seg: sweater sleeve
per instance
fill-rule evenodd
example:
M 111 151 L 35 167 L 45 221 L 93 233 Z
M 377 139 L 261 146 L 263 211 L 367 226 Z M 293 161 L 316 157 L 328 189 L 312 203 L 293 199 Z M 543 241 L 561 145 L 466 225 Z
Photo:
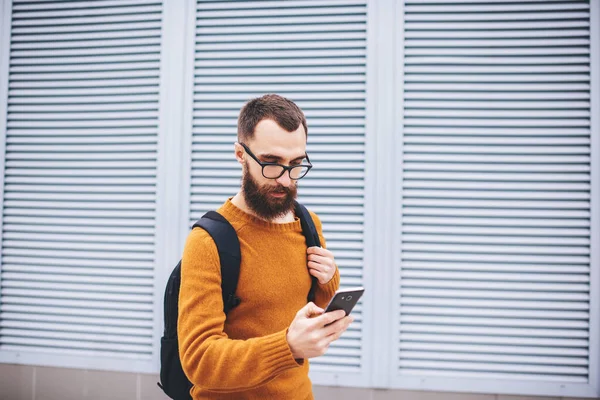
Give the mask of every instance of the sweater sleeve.
M 336 264 L 336 270 L 332 279 L 328 282 L 324 284 L 318 283 L 317 287 L 315 291 L 315 304 L 321 308 L 325 308 L 338 289 L 340 284 L 340 274 Z M 323 234 L 321 221 L 315 213 L 310 212 L 316 227 L 322 247 L 326 249 L 326 241 Z
M 221 291 L 221 277 L 219 257 L 215 243 L 206 231 L 198 228 L 192 231 L 188 237 L 182 259 L 181 282 L 179 300 L 178 332 L 180 358 L 184 372 L 193 384 L 205 390 L 220 392 L 231 392 L 250 389 L 265 384 L 284 371 L 300 366 L 293 357 L 287 341 L 287 329 L 266 336 L 242 340 L 231 340 L 224 331 L 225 316 Z

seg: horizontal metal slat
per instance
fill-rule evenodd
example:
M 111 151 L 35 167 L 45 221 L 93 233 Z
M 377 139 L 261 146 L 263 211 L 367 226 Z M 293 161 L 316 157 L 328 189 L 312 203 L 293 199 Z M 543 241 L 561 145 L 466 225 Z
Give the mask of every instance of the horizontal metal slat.
M 351 40 L 347 38 L 344 40 L 330 40 L 327 36 L 323 36 L 319 41 L 290 41 L 248 42 L 206 43 L 200 42 L 195 45 L 195 52 L 204 52 L 215 51 L 224 53 L 230 51 L 234 52 L 241 51 L 272 51 L 277 50 L 281 51 L 296 50 L 327 49 L 359 49 L 365 45 L 365 40 Z M 565 43 L 565 45 L 583 45 L 582 40 L 573 40 L 573 44 L 569 43 Z
M 569 154 L 555 154 L 551 155 L 541 154 L 531 154 L 527 155 L 515 154 L 477 154 L 474 152 L 470 154 L 461 154 L 457 152 L 456 154 L 442 153 L 433 154 L 421 153 L 403 153 L 404 160 L 409 161 L 419 161 L 424 162 L 428 161 L 439 162 L 462 162 L 485 163 L 507 163 L 511 164 L 518 163 L 523 163 L 534 164 L 538 163 L 589 164 L 590 160 L 589 155 L 578 155 L 574 156 Z
M 296 7 L 292 8 L 289 4 L 287 7 L 268 7 L 268 13 L 264 10 L 256 10 L 251 7 L 248 8 L 244 5 L 242 10 L 238 9 L 218 10 L 213 11 L 203 7 L 199 7 L 197 11 L 198 24 L 203 25 L 205 21 L 210 19 L 239 18 L 250 19 L 253 17 L 263 17 L 268 14 L 268 18 L 261 18 L 261 21 L 271 22 L 275 18 L 285 21 L 285 17 L 295 17 L 302 16 L 310 22 L 317 23 L 318 19 L 313 20 L 314 17 L 332 16 L 337 17 L 341 17 L 347 14 L 351 15 L 366 14 L 366 7 L 364 3 L 360 5 L 353 5 L 344 3 L 342 7 L 325 7 L 321 5 L 318 7 Z
M 44 280 L 65 280 L 72 279 L 77 280 L 96 279 L 105 278 L 109 280 L 116 279 L 115 282 L 128 282 L 139 279 L 142 284 L 152 284 L 153 273 L 151 269 L 146 269 L 124 268 L 121 266 L 106 265 L 105 267 L 85 266 L 70 266 L 66 265 L 52 266 L 37 265 L 33 263 L 27 264 L 8 263 L 3 265 L 3 272 L 10 273 L 19 274 L 19 276 L 30 276 L 35 277 L 39 275 L 44 275 Z M 55 279 L 50 277 L 56 275 Z M 125 279 L 121 281 L 118 279 Z
M 508 173 L 486 172 L 447 172 L 437 171 L 433 172 L 425 171 L 405 171 L 402 177 L 406 180 L 450 180 L 471 181 L 475 180 L 490 181 L 510 181 L 521 182 L 525 181 L 546 182 L 590 182 L 590 174 L 574 173 L 567 173 L 563 174 L 555 173 L 535 173 L 531 172 L 525 173 Z M 535 149 L 539 152 L 543 152 L 545 149 Z M 569 152 L 571 150 L 565 149 L 562 152 Z M 559 148 L 553 151 L 561 152 Z M 453 147 L 450 151 L 454 151 Z
M 500 47 L 504 48 L 527 47 L 565 46 L 582 46 L 589 45 L 590 42 L 589 37 L 563 38 L 543 38 L 527 39 L 523 38 L 505 39 L 484 39 L 480 38 L 460 39 L 447 38 L 443 39 L 439 38 L 433 39 L 417 39 L 409 38 L 405 39 L 404 46 L 407 48 L 452 48 L 456 47 L 469 48 L 492 47 L 490 48 Z
M 157 123 L 156 118 L 150 117 L 141 119 L 99 119 L 79 120 L 75 119 L 55 120 L 33 120 L 26 118 L 19 120 L 9 119 L 7 123 L 7 129 L 16 130 L 23 128 L 28 129 L 32 128 L 39 129 L 49 128 L 54 129 L 75 129 L 98 128 L 102 127 L 105 128 L 136 127 L 153 128 L 157 129 Z M 95 150 L 88 147 L 88 151 Z
M 294 0 L 277 4 L 277 8 L 283 9 L 294 8 L 304 8 L 333 7 L 340 6 L 340 2 L 336 0 L 321 0 L 317 6 L 310 0 Z M 218 10 L 224 13 L 231 12 L 228 10 L 236 10 L 240 8 L 239 4 L 224 2 L 218 2 L 208 1 L 210 2 L 197 1 L 197 10 L 203 14 L 205 11 L 214 10 Z M 268 1 L 245 1 L 242 8 L 252 10 L 265 8 L 269 10 L 273 8 L 273 3 Z M 342 6 L 346 7 L 351 6 L 360 6 L 365 4 L 365 0 L 344 0 Z
M 102 18 L 94 17 L 58 17 L 45 19 L 33 18 L 23 19 L 13 18 L 12 25 L 16 27 L 47 26 L 74 25 L 83 25 L 92 24 L 100 22 L 103 24 L 124 23 L 128 23 L 140 21 L 142 22 L 157 21 L 161 21 L 162 6 L 148 7 L 144 12 L 140 13 L 126 14 L 114 13 L 102 16 Z M 80 11 L 74 11 L 76 16 Z
M 45 57 L 39 56 L 36 58 L 26 57 L 20 58 L 15 56 L 15 57 L 11 59 L 11 66 L 22 65 L 32 66 L 37 65 L 45 65 L 52 64 L 57 65 L 92 64 L 97 62 L 98 58 L 95 56 L 78 53 L 72 56 L 54 57 L 50 53 Z M 102 55 L 102 59 L 104 63 L 105 69 L 113 63 L 144 62 L 159 62 L 159 55 L 154 52 L 137 52 L 139 53 L 128 54 L 128 53 L 113 55 Z M 130 53 L 133 49 L 129 49 Z M 115 91 L 114 87 L 111 91 Z
M 544 366 L 540 365 L 502 364 L 466 362 L 427 361 L 409 360 L 401 359 L 399 363 L 401 368 L 421 368 L 446 369 L 459 371 L 463 370 L 472 371 L 495 371 L 508 372 L 531 373 L 549 373 L 575 375 L 583 375 L 587 376 L 588 372 L 588 368 L 578 367 Z
M 522 328 L 475 327 L 473 326 L 458 326 L 411 324 L 401 325 L 401 331 L 412 332 L 434 333 L 442 335 L 447 333 L 452 334 L 479 335 L 493 335 L 498 336 L 502 335 L 511 336 L 540 337 L 586 338 L 590 335 L 587 329 L 578 330 L 564 329 Z
M 161 42 L 160 39 L 160 31 L 156 31 L 154 35 L 135 38 L 124 38 L 104 39 L 88 40 L 71 38 L 70 40 L 54 41 L 45 40 L 41 41 L 16 42 L 11 45 L 11 51 L 29 50 L 42 51 L 52 49 L 56 50 L 61 49 L 84 49 L 88 51 L 95 48 L 98 49 L 103 48 L 108 49 L 112 49 L 120 47 L 141 46 L 159 46 Z
M 510 288 L 507 287 L 507 282 L 481 281 L 475 281 L 471 280 L 465 281 L 439 277 L 431 277 L 428 279 L 410 277 L 403 274 L 402 279 L 403 288 L 424 288 L 449 289 L 456 290 L 460 289 L 469 290 L 474 289 L 481 290 L 492 290 L 506 291 L 501 294 L 509 297 L 509 292 L 525 291 L 530 292 L 525 296 L 539 296 L 534 292 L 557 292 L 557 296 L 564 294 L 587 293 L 590 289 L 590 285 L 586 282 L 538 282 L 534 281 L 524 282 L 510 282 Z M 475 290 L 471 293 L 479 293 Z
M 121 353 L 141 353 L 150 355 L 152 352 L 152 348 L 151 344 L 139 345 L 133 344 L 111 343 L 105 343 L 99 342 L 92 337 L 85 341 L 80 336 L 68 338 L 64 338 L 59 336 L 50 339 L 42 337 L 23 337 L 23 331 L 8 331 L 0 328 L 0 332 L 3 336 L 2 341 L 4 347 L 10 345 L 26 345 L 29 352 L 33 348 L 38 348 L 42 349 L 46 347 L 68 349 L 95 350 L 96 357 L 98 352 L 104 350 Z
M 586 219 L 590 218 L 590 214 L 589 210 L 529 210 L 507 209 L 487 209 L 483 208 L 479 209 L 471 208 L 472 209 L 452 208 L 439 208 L 409 207 L 408 206 L 403 209 L 404 215 L 419 215 L 442 216 L 458 216 L 460 215 L 468 217 L 485 217 L 496 218 L 505 217 L 514 218 L 518 217 L 533 218 L 561 218 Z
M 482 379 L 505 380 L 537 382 L 550 380 L 563 382 L 567 383 L 584 384 L 588 381 L 586 376 L 576 376 L 541 373 L 540 374 L 530 373 L 525 374 L 521 373 L 495 372 L 465 371 L 438 369 L 419 369 L 403 368 L 399 370 L 404 375 L 418 377 L 442 377 L 445 379 L 451 378 Z
M 500 326 L 516 328 L 546 328 L 569 329 L 577 329 L 586 330 L 590 327 L 588 321 L 566 320 L 552 320 L 530 319 L 487 318 L 465 317 L 453 317 L 403 315 L 400 320 L 401 324 L 427 324 L 431 325 L 438 324 L 452 326 L 468 326 L 493 327 Z
M 493 99 L 486 99 L 486 102 L 476 101 L 459 101 L 455 100 L 449 101 L 444 101 L 440 99 L 435 99 L 427 101 L 423 100 L 404 100 L 404 108 L 409 109 L 417 108 L 424 109 L 480 109 L 491 110 L 500 109 L 505 110 L 509 109 L 522 110 L 537 109 L 541 110 L 556 109 L 589 109 L 590 105 L 589 101 L 545 101 L 541 100 L 535 101 L 520 101 L 516 100 L 510 101 L 493 101 Z
M 566 339 L 539 337 L 536 338 L 526 337 L 497 336 L 485 335 L 478 336 L 474 335 L 458 335 L 446 334 L 442 335 L 434 334 L 400 332 L 400 341 L 415 342 L 450 343 L 485 344 L 517 346 L 521 345 L 561 347 L 568 348 L 584 348 L 589 345 L 589 341 L 585 339 Z
M 513 118 L 518 120 L 525 119 L 532 120 L 546 118 L 554 121 L 562 118 L 567 119 L 572 119 L 585 117 L 589 117 L 589 110 L 516 110 L 468 109 L 456 109 L 452 110 L 440 109 L 405 109 L 405 116 L 409 125 L 411 117 L 430 117 L 434 118 L 443 117 L 470 118 L 500 118 L 498 117 Z
M 258 40 L 264 40 L 270 34 L 274 41 L 283 35 L 297 35 L 303 33 L 309 35 L 317 33 L 324 36 L 334 35 L 338 32 L 343 32 L 351 34 L 366 34 L 366 21 L 361 22 L 338 24 L 320 24 L 316 25 L 312 24 L 298 25 L 262 25 L 240 26 L 220 26 L 216 25 L 206 26 L 198 26 L 196 29 L 196 41 L 208 40 L 212 37 L 217 36 L 225 37 L 238 35 L 252 38 L 257 35 Z M 240 40 L 246 40 L 244 37 Z
M 411 55 L 407 54 L 404 59 L 405 65 L 425 64 L 428 65 L 449 64 L 456 65 L 499 65 L 501 66 L 514 64 L 521 65 L 547 65 L 558 64 L 562 65 L 577 64 L 589 64 L 590 60 L 588 56 L 564 56 L 552 57 L 548 56 L 540 57 L 542 56 L 533 57 L 522 54 L 517 57 L 508 55 L 504 56 L 498 53 L 496 56 L 489 55 L 486 57 L 475 57 L 476 54 L 458 55 L 452 53 L 441 55 L 436 52 L 431 54 Z
M 37 320 L 60 321 L 66 322 L 79 320 L 86 321 L 88 317 L 90 321 L 108 320 L 110 325 L 117 323 L 125 326 L 152 326 L 153 322 L 153 313 L 149 311 L 135 310 L 137 311 L 127 311 L 111 309 L 100 309 L 68 307 L 70 308 L 42 305 L 27 305 L 7 303 L 1 305 L 2 315 L 9 314 L 18 317 L 17 319 Z
M 72 230 L 67 234 L 61 234 L 57 232 L 51 232 L 49 231 L 45 234 L 39 231 L 27 232 L 19 232 L 20 229 L 10 230 L 5 228 L 5 232 L 2 239 L 9 241 L 19 241 L 50 242 L 83 243 L 110 244 L 108 243 L 119 244 L 131 244 L 133 249 L 138 248 L 132 245 L 142 244 L 152 246 L 154 243 L 154 235 L 139 236 L 114 234 L 107 235 L 98 235 L 90 234 L 82 235 L 83 232 L 73 232 Z
M 36 249 L 34 254 L 28 247 L 20 248 L 3 247 L 3 256 L 18 256 L 26 258 L 30 257 L 32 261 L 44 257 L 56 259 L 61 259 L 56 261 L 57 264 L 66 263 L 70 260 L 76 265 L 85 265 L 87 261 L 95 259 L 99 261 L 102 260 L 105 265 L 110 264 L 112 260 L 133 261 L 142 263 L 145 262 L 153 262 L 153 253 L 145 253 L 123 252 L 116 253 L 103 251 L 73 250 L 68 251 L 58 250 Z M 50 260 L 43 263 L 50 263 Z
M 564 37 L 589 37 L 589 29 L 586 29 L 585 21 L 576 21 L 580 23 L 579 29 L 545 29 L 541 28 L 529 30 L 523 29 L 487 30 L 460 30 L 444 29 L 444 24 L 440 27 L 441 29 L 437 31 L 427 30 L 409 30 L 404 33 L 404 37 L 408 39 L 436 39 L 473 38 L 477 39 L 486 38 L 524 38 L 537 37 L 541 38 Z
M 36 298 L 42 303 L 51 298 L 66 300 L 93 300 L 107 302 L 139 303 L 152 305 L 152 294 L 139 294 L 117 293 L 104 293 L 83 291 L 55 290 L 44 290 L 47 288 L 31 288 L 35 285 L 23 288 L 7 286 L 3 283 L 2 288 L 4 296 L 8 297 L 12 296 L 19 297 Z M 43 302 L 39 300 L 43 298 Z
M 215 45 L 225 43 L 233 43 L 240 44 L 250 42 L 256 44 L 263 42 L 271 43 L 274 42 L 305 42 L 312 45 L 312 41 L 332 41 L 336 40 L 343 41 L 350 41 L 359 39 L 366 40 L 366 33 L 364 26 L 358 25 L 356 30 L 342 33 L 334 31 L 332 32 L 323 32 L 316 28 L 317 32 L 303 32 L 285 33 L 251 34 L 251 35 L 246 32 L 222 34 L 211 34 L 213 35 L 199 33 L 196 39 L 196 44 L 211 44 Z
M 557 273 L 580 274 L 588 274 L 590 270 L 589 265 L 580 265 L 567 263 L 563 264 L 547 264 L 543 263 L 538 265 L 532 264 L 513 264 L 509 263 L 501 264 L 478 262 L 468 262 L 462 263 L 443 262 L 443 263 L 427 261 L 409 260 L 404 259 L 402 263 L 403 268 L 408 268 L 445 271 L 449 270 L 458 271 L 486 271 L 501 272 L 540 273 Z
M 589 310 L 589 303 L 582 297 L 578 303 L 572 299 L 565 299 L 565 301 L 521 300 L 507 300 L 503 299 L 481 300 L 487 298 L 486 292 L 481 292 L 478 299 L 461 298 L 455 297 L 459 293 L 456 291 L 447 297 L 431 298 L 406 296 L 402 298 L 402 304 L 409 305 L 459 307 L 486 308 L 494 308 L 498 309 L 513 308 L 518 309 L 565 310 L 574 310 L 585 311 Z M 418 295 L 425 296 L 439 296 L 440 292 L 436 291 L 429 292 L 421 290 Z M 545 298 L 552 298 L 553 294 L 547 294 Z M 530 335 L 534 332 L 529 332 Z M 489 332 L 483 334 L 490 334 Z M 549 333 L 550 336 L 554 335 Z
M 78 88 L 89 87 L 93 88 L 94 87 L 106 88 L 112 86 L 119 86 L 123 87 L 134 86 L 154 86 L 158 87 L 159 81 L 157 74 L 153 73 L 148 77 L 144 77 L 135 79 L 119 78 L 105 79 L 99 80 L 82 78 L 78 80 L 66 80 L 58 81 L 54 80 L 44 81 L 10 81 L 9 88 L 11 89 L 36 88 L 34 89 L 53 88 L 59 87 L 62 88 L 68 88 L 73 87 Z
M 109 328 L 113 328 L 114 333 L 122 332 L 125 333 L 131 332 L 126 328 L 133 328 L 137 334 L 148 335 L 152 328 L 152 320 L 142 321 L 144 320 L 135 320 L 111 318 L 88 317 L 80 315 L 76 316 L 64 316 L 52 314 L 51 315 L 39 314 L 29 314 L 6 312 L 0 313 L 1 320 L 8 323 L 4 326 L 14 328 L 23 327 L 16 322 L 28 321 L 39 322 L 43 322 L 55 324 L 64 329 L 64 324 L 68 324 L 69 328 L 73 326 L 82 325 L 88 325 L 105 326 Z M 107 333 L 111 333 L 110 329 Z
M 575 311 L 569 310 L 565 311 L 555 310 L 543 310 L 535 309 L 531 310 L 511 309 L 492 309 L 486 308 L 482 309 L 470 308 L 450 308 L 442 306 L 424 306 L 400 305 L 400 316 L 409 315 L 432 316 L 436 317 L 445 316 L 492 318 L 509 318 L 530 319 L 537 320 L 541 319 L 554 320 L 560 319 L 567 320 L 581 320 L 588 321 L 590 316 L 589 312 L 583 311 Z
M 488 353 L 487 358 L 490 354 L 516 354 L 543 355 L 567 357 L 586 357 L 590 354 L 586 349 L 568 348 L 540 347 L 528 346 L 514 346 L 472 345 L 434 343 L 412 342 L 400 342 L 400 347 L 401 351 L 417 351 L 440 352 L 461 352 L 474 354 L 481 353 Z
M 152 328 L 118 327 L 107 325 L 92 325 L 77 323 L 73 324 L 53 323 L 38 321 L 26 321 L 7 319 L 3 319 L 0 323 L 1 329 L 12 330 L 14 329 L 32 331 L 38 331 L 38 330 L 50 332 L 54 331 L 59 333 L 64 331 L 68 334 L 76 334 L 81 333 L 86 335 L 97 335 L 103 337 L 108 336 L 110 337 L 123 336 L 125 342 L 131 342 L 138 343 L 147 341 L 140 337 L 152 336 Z
M 587 164 L 525 164 L 513 163 L 509 164 L 477 163 L 446 163 L 424 162 L 403 162 L 404 171 L 466 171 L 470 172 L 474 171 L 487 172 L 524 172 L 522 173 L 537 172 L 565 173 L 568 172 L 589 172 L 591 167 Z M 545 140 L 551 140 L 551 138 L 545 138 Z
M 589 238 L 581 238 L 559 237 L 547 238 L 523 237 L 517 233 L 512 237 L 501 236 L 493 237 L 485 237 L 474 235 L 419 235 L 403 233 L 402 238 L 403 242 L 439 243 L 484 244 L 507 244 L 529 246 L 539 245 L 550 246 L 589 246 L 590 242 Z
M 124 127 L 120 126 L 112 127 L 105 127 L 100 129 L 94 128 L 61 129 L 55 129 L 42 126 L 37 129 L 9 129 L 7 132 L 7 137 L 14 138 L 27 136 L 58 137 L 81 137 L 94 136 L 98 137 L 123 136 L 151 136 L 156 135 L 156 129 L 152 127 Z
M 590 8 L 589 4 L 585 3 L 569 2 L 550 2 L 542 3 L 538 2 L 537 4 L 528 4 L 524 3 L 520 4 L 452 4 L 444 5 L 440 4 L 434 5 L 414 5 L 409 3 L 405 7 L 405 13 L 439 13 L 443 12 L 462 13 L 493 13 L 501 11 L 506 13 L 511 12 L 536 11 L 539 12 L 547 11 L 570 10 L 586 10 Z
M 311 15 L 309 19 L 307 16 L 297 15 L 297 10 L 288 10 L 288 15 L 284 15 L 263 17 L 234 17 L 229 13 L 225 14 L 219 18 L 203 18 L 204 12 L 200 10 L 197 15 L 198 19 L 198 27 L 225 26 L 245 26 L 284 25 L 288 27 L 295 25 L 304 25 L 309 21 L 314 28 L 320 24 L 342 24 L 366 22 L 366 13 L 364 8 L 359 8 L 354 15 L 350 14 L 345 15 L 336 13 L 329 15 Z M 264 11 L 260 11 L 259 14 L 264 16 Z
M 517 203 L 516 200 L 523 202 L 523 207 L 527 209 L 527 204 L 534 204 L 543 201 L 546 208 L 556 208 L 547 203 L 558 204 L 565 204 L 566 208 L 569 208 L 570 201 L 576 202 L 585 201 L 590 199 L 590 194 L 585 192 L 573 192 L 573 193 L 542 191 L 524 191 L 520 193 L 496 191 L 491 192 L 479 190 L 438 190 L 416 189 L 405 189 L 404 194 L 407 202 L 417 202 L 423 200 L 423 202 L 416 205 L 439 201 L 438 205 L 446 201 L 457 201 L 451 205 L 455 205 L 465 204 L 470 200 L 459 200 L 462 199 L 473 199 L 474 203 L 483 205 L 487 203 L 491 206 L 495 205 Z
M 534 263 L 539 264 L 558 264 L 562 265 L 567 264 L 589 264 L 590 258 L 584 255 L 539 255 L 517 254 L 513 254 L 465 253 L 460 253 L 452 252 L 444 253 L 438 252 L 434 253 L 430 252 L 414 252 L 404 251 L 402 255 L 403 260 L 408 260 L 413 261 L 417 260 L 424 261 L 451 262 L 449 263 L 464 262 L 501 263 L 509 264 L 513 263 L 520 264 Z
M 136 14 L 149 14 L 162 12 L 162 5 L 158 2 L 152 2 L 155 4 L 125 3 L 121 4 L 116 7 L 112 7 L 108 3 L 101 7 L 99 3 L 96 7 L 92 7 L 80 5 L 77 9 L 64 8 L 59 10 L 53 9 L 46 10 L 38 8 L 32 10 L 22 11 L 15 9 L 12 16 L 13 20 L 30 19 L 48 19 L 52 20 L 57 17 L 63 18 L 72 17 L 95 16 L 102 16 Z M 94 3 L 88 3 L 89 6 Z
M 529 364 L 539 366 L 575 366 L 588 367 L 587 358 L 581 357 L 533 356 L 497 354 L 493 356 L 493 363 L 515 364 L 518 365 Z M 481 362 L 483 363 L 490 362 L 490 354 L 482 354 L 443 352 L 436 353 L 421 351 L 412 351 L 406 350 L 401 352 L 401 356 L 403 360 L 428 360 L 443 361 L 476 362 Z
M 553 182 L 537 182 L 539 181 L 523 182 L 508 181 L 500 182 L 476 182 L 444 181 L 440 180 L 434 181 L 410 180 L 404 180 L 405 187 L 410 188 L 443 189 L 455 189 L 498 190 L 549 190 L 578 191 L 576 190 L 586 191 L 590 190 L 590 184 L 585 182 L 578 183 L 564 182 L 559 183 Z
M 442 12 L 412 13 L 408 12 L 404 14 L 405 21 L 409 22 L 420 21 L 440 22 L 453 21 L 462 21 L 466 22 L 473 21 L 481 22 L 486 21 L 514 21 L 557 20 L 580 19 L 589 19 L 590 15 L 587 11 L 561 11 L 559 12 L 527 12 L 513 13 L 507 12 L 477 13 L 473 14 L 467 13 L 448 13 Z
M 100 72 L 84 71 L 85 72 L 68 71 L 53 73 L 30 72 L 26 73 L 11 73 L 9 76 L 11 88 L 18 87 L 29 87 L 22 84 L 14 84 L 14 82 L 29 82 L 36 87 L 43 87 L 50 84 L 44 82 L 51 81 L 55 86 L 65 86 L 66 82 L 72 81 L 76 81 L 81 84 L 81 82 L 88 82 L 94 80 L 106 80 L 107 86 L 110 86 L 113 81 L 128 79 L 134 79 L 134 82 L 138 82 L 145 78 L 159 78 L 159 69 L 118 70 L 106 69 Z
M 536 18 L 538 19 L 523 18 L 528 20 L 494 21 L 495 20 L 478 21 L 474 18 L 457 22 L 449 20 L 441 22 L 439 21 L 426 21 L 417 22 L 416 19 L 420 17 L 415 15 L 415 20 L 406 20 L 404 26 L 406 31 L 415 31 L 422 30 L 427 31 L 431 30 L 436 31 L 464 31 L 468 30 L 475 31 L 494 31 L 499 30 L 506 31 L 519 30 L 562 29 L 585 28 L 590 26 L 589 18 L 565 19 L 558 18 L 553 20 Z M 454 18 L 460 18 L 462 14 L 455 14 Z M 544 16 L 545 13 L 540 13 L 539 16 Z M 554 15 L 561 15 L 556 12 Z M 474 17 L 479 15 L 475 13 Z M 522 13 L 520 17 L 524 17 Z M 500 14 L 501 18 L 504 15 Z
M 38 281 L 46 285 L 52 282 L 56 282 L 72 284 L 79 283 L 101 285 L 99 284 L 130 286 L 133 292 L 147 292 L 147 289 L 141 289 L 141 287 L 149 287 L 153 285 L 153 277 L 136 276 L 116 277 L 111 276 L 110 271 L 104 270 L 107 276 L 100 276 L 97 271 L 93 271 L 97 274 L 94 275 L 83 272 L 83 275 L 66 275 L 66 269 L 59 271 L 56 275 L 52 274 L 42 273 L 28 269 L 21 269 L 21 272 L 12 272 L 8 270 L 3 271 L 3 277 L 8 280 L 21 282 L 32 281 Z
M 6 304 L 29 305 L 38 306 L 42 304 L 45 306 L 52 306 L 69 308 L 99 309 L 103 311 L 110 310 L 124 310 L 130 312 L 153 312 L 153 306 L 151 303 L 135 302 L 123 302 L 100 300 L 87 300 L 60 298 L 50 298 L 46 297 L 42 299 L 28 294 L 19 294 L 15 296 L 8 295 L 0 297 L 0 302 L 3 306 Z
M 53 60 L 59 57 L 67 57 L 71 56 L 75 57 L 88 56 L 101 56 L 110 55 L 114 56 L 119 55 L 127 55 L 131 53 L 148 53 L 148 55 L 154 57 L 151 59 L 157 59 L 160 52 L 160 46 L 158 45 L 148 44 L 143 46 L 137 45 L 118 47 L 100 47 L 102 48 L 85 47 L 85 50 L 80 48 L 72 49 L 62 49 L 42 50 L 38 49 L 24 50 L 17 50 L 11 51 L 11 56 L 16 58 L 21 57 L 27 58 L 34 57 L 49 57 Z M 580 53 L 575 51 L 574 53 Z

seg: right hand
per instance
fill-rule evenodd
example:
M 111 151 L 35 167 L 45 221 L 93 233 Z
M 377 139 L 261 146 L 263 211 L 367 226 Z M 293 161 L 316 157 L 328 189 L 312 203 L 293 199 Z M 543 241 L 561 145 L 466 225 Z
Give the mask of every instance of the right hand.
M 298 311 L 287 332 L 287 340 L 293 355 L 295 359 L 300 359 L 317 357 L 323 355 L 328 349 L 330 344 L 339 338 L 343 332 L 345 332 L 349 325 L 354 320 L 352 316 L 345 316 L 345 310 L 339 310 L 326 313 L 320 308 L 310 301 L 305 307 Z

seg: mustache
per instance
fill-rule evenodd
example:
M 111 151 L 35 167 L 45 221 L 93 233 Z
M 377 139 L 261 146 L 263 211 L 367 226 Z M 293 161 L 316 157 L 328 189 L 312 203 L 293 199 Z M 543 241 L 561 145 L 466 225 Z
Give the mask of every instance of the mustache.
M 292 192 L 291 188 L 283 186 L 279 186 L 279 187 L 270 188 L 268 191 L 271 193 L 284 193 L 289 194 Z

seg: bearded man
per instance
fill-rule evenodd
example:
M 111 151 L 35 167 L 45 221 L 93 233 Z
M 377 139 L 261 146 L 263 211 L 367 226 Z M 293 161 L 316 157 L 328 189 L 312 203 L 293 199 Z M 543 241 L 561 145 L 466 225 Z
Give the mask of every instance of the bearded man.
M 312 385 L 308 376 L 309 364 L 308 359 L 320 356 L 348 327 L 353 320 L 341 310 L 325 313 L 323 309 L 339 287 L 340 276 L 332 253 L 326 249 L 320 219 L 310 211 L 323 247 L 307 247 L 300 221 L 294 210 L 299 180 L 305 177 L 312 167 L 306 149 L 308 130 L 304 114 L 294 102 L 278 95 L 264 95 L 245 104 L 239 114 L 237 142 L 234 146 L 235 156 L 242 168 L 243 176 L 240 191 L 217 210 L 234 228 L 239 238 L 241 254 L 240 274 L 236 294 L 244 300 L 226 315 L 223 310 L 219 254 L 211 236 L 201 228 L 192 229 L 187 239 L 182 259 L 178 325 L 179 351 L 183 370 L 193 385 L 190 392 L 193 399 L 313 399 Z M 315 301 L 307 303 L 307 294 L 311 287 L 312 277 L 316 277 Z

